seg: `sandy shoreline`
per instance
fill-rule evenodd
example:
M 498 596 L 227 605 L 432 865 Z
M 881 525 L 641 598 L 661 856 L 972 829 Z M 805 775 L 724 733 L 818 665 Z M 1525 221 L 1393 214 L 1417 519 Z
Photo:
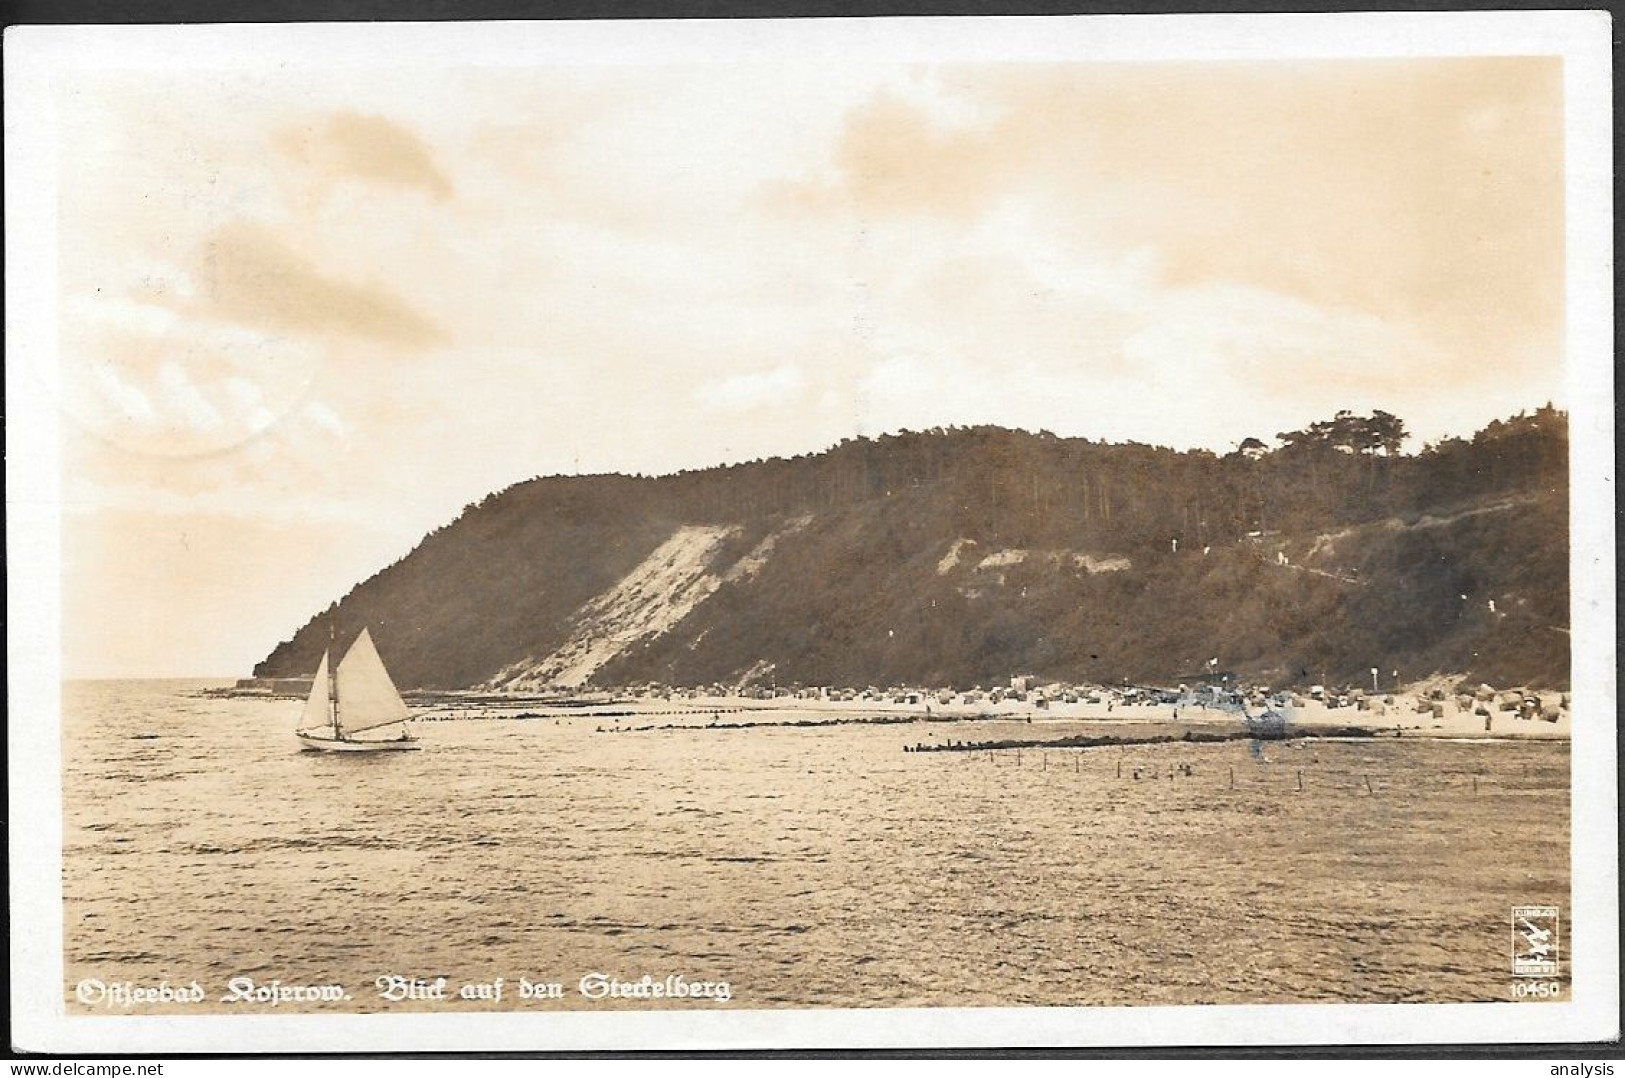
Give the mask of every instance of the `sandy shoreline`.
M 813 724 L 821 720 L 872 721 L 878 723 L 986 722 L 1037 727 L 1169 725 L 1233 730 L 1243 724 L 1238 711 L 1211 706 L 1146 703 L 1115 704 L 1051 701 L 1041 706 L 1031 700 L 942 704 L 935 700 L 902 704 L 888 701 L 808 699 L 791 697 L 761 699 L 737 695 L 675 696 L 671 699 L 604 692 L 567 699 L 479 693 L 409 694 L 420 718 L 433 721 L 467 719 L 589 719 L 629 728 L 667 725 L 698 728 L 772 724 Z M 1396 694 L 1392 704 L 1373 698 L 1365 709 L 1311 699 L 1280 709 L 1289 727 L 1355 728 L 1381 734 L 1444 738 L 1568 740 L 1572 720 L 1568 708 L 1558 709 L 1558 722 L 1518 717 L 1493 701 L 1464 708 L 1451 699 L 1439 702 L 1441 715 L 1425 709 L 1421 694 Z M 1561 693 L 1534 694 L 1556 706 Z M 1488 726 L 1476 706 L 1490 709 Z

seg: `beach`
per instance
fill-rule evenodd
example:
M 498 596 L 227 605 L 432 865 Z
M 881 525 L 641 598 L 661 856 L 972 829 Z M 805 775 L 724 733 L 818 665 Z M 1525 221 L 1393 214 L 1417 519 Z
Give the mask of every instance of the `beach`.
M 1551 690 L 1503 690 L 1494 700 L 1462 706 L 1447 692 L 1443 701 L 1429 698 L 1446 679 L 1436 679 L 1387 695 L 1363 698 L 1367 707 L 1292 693 L 1278 708 L 1264 702 L 1245 712 L 1240 706 L 1135 700 L 1105 687 L 1077 690 L 1078 699 L 1068 702 L 1062 694 L 991 700 L 985 692 L 973 700 L 944 691 L 892 690 L 867 698 L 842 699 L 826 689 L 805 691 L 825 695 L 778 695 L 682 690 L 667 695 L 626 689 L 549 696 L 491 693 L 416 694 L 415 707 L 425 719 L 594 717 L 611 727 L 730 727 L 781 722 L 919 723 L 934 726 L 947 722 L 1032 726 L 1034 740 L 1063 736 L 1062 729 L 1108 727 L 1130 731 L 1148 725 L 1221 730 L 1246 729 L 1248 719 L 1273 711 L 1285 728 L 1312 731 L 1352 728 L 1378 735 L 1442 738 L 1568 740 L 1571 729 L 1571 711 L 1561 704 L 1567 694 Z M 1526 718 L 1499 708 L 1501 695 L 1538 699 L 1557 719 Z

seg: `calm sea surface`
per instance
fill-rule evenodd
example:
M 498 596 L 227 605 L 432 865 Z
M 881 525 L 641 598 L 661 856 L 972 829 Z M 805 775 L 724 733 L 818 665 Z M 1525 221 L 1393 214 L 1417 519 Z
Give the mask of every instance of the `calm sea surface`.
M 97 682 L 66 685 L 64 728 L 66 996 L 70 1013 L 153 1013 L 166 1007 L 82 1005 L 78 982 L 201 984 L 209 999 L 186 1010 L 240 1011 L 224 1001 L 230 979 L 345 987 L 349 1000 L 280 1003 L 277 1012 L 715 1006 L 714 1001 L 588 1001 L 576 989 L 583 974 L 729 983 L 734 1007 L 934 1006 L 1507 1000 L 1512 905 L 1569 905 L 1568 743 L 1454 743 L 1414 740 L 1190 745 L 1015 753 L 903 753 L 918 740 L 1053 735 L 1052 729 L 997 723 L 595 733 L 603 718 L 420 722 L 425 751 L 361 757 L 300 753 L 292 736 L 300 702 L 200 698 L 201 682 Z M 391 1003 L 378 997 L 376 979 L 390 974 L 464 986 L 505 978 L 504 1000 Z M 564 985 L 563 999 L 516 999 L 518 978 Z

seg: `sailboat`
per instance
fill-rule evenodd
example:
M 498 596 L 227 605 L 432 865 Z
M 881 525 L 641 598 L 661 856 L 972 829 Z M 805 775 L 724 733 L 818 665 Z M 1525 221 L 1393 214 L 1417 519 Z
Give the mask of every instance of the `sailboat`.
M 409 710 L 392 681 L 367 630 L 363 630 L 335 669 L 329 665 L 329 652 L 324 652 L 295 734 L 306 751 L 349 752 L 413 751 L 421 746 L 403 728 L 396 738 L 363 738 L 355 735 L 402 723 L 410 717 Z

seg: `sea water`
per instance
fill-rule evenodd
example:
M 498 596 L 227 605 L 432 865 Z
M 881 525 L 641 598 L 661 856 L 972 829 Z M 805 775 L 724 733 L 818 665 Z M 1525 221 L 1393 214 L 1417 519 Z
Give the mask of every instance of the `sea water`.
M 905 744 L 1037 735 L 1003 723 L 708 728 L 709 714 L 677 729 L 607 732 L 642 720 L 594 717 L 418 722 L 423 751 L 365 756 L 301 753 L 293 737 L 300 701 L 204 697 L 198 682 L 80 682 L 63 687 L 64 997 L 69 1013 L 453 1010 L 714 1007 L 976 1006 L 1508 1000 L 1512 906 L 1569 903 L 1569 750 L 1566 742 L 1455 743 L 1421 739 L 1153 745 L 1075 750 L 904 753 Z M 163 985 L 201 998 L 138 997 Z

